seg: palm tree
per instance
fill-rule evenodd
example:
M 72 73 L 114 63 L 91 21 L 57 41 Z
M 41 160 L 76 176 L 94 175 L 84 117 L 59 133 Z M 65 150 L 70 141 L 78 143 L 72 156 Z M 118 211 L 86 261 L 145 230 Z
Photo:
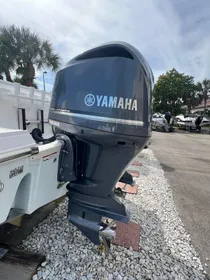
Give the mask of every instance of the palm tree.
M 23 81 L 22 78 L 16 76 L 14 79 L 14 83 L 15 82 L 19 83 L 23 85 Z M 33 81 L 32 86 L 33 87 L 36 89 L 39 89 L 37 83 Z
M 39 70 L 43 68 L 49 68 L 53 71 L 57 71 L 60 66 L 61 60 L 58 54 L 54 53 L 52 45 L 48 40 L 44 40 L 39 37 L 36 33 L 30 31 L 30 29 L 25 27 L 17 27 L 13 25 L 8 27 L 0 27 L 0 36 L 7 38 L 7 45 L 11 52 L 15 54 L 14 62 L 17 74 L 21 76 L 22 84 L 32 87 L 35 76 L 35 69 Z
M 8 33 L 2 34 L 4 33 L 0 33 L 0 72 L 1 76 L 0 78 L 3 79 L 3 78 L 2 74 L 4 73 L 6 77 L 7 81 L 12 81 L 11 74 L 10 76 L 10 71 L 14 69 L 15 63 L 15 59 L 14 48 L 13 50 L 14 43 L 12 38 Z
M 200 104 L 203 100 L 204 104 L 204 115 L 206 111 L 206 107 L 207 101 L 209 97 L 210 89 L 210 80 L 206 79 L 204 79 L 201 84 L 199 81 L 197 84 L 199 98 Z

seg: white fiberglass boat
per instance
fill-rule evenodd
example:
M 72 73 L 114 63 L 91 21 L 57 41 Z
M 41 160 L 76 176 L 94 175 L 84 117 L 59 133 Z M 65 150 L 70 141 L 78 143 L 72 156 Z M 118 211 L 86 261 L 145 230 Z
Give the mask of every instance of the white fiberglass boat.
M 26 214 L 30 214 L 40 207 L 65 195 L 66 189 L 64 185 L 62 186 L 58 184 L 57 177 L 59 159 L 59 155 L 62 143 L 55 141 L 49 144 L 41 145 L 36 144 L 27 130 L 20 130 L 0 128 L 0 211 L 0 224 Z
M 27 130 L 30 132 L 37 127 L 42 131 L 43 135 L 47 137 L 52 135 L 52 130 L 51 126 L 48 122 L 49 106 L 50 106 L 51 94 L 46 92 L 37 90 L 31 87 L 22 86 L 18 83 L 13 83 L 0 80 L 0 127 L 11 129 L 18 129 Z
M 178 126 L 183 127 L 190 130 L 195 129 L 196 129 L 196 121 L 198 117 L 196 114 L 190 114 L 186 115 L 180 114 L 175 117 L 176 122 Z M 201 121 L 199 125 L 201 127 L 210 124 L 210 121 L 205 117 L 201 117 Z
M 59 155 L 62 144 L 59 140 L 44 145 L 36 144 L 30 134 L 34 128 L 39 128 L 45 137 L 49 137 L 53 135 L 51 126 L 48 122 L 48 116 L 51 97 L 51 94 L 31 88 L 23 86 L 17 83 L 12 83 L 0 80 L 0 174 L 0 224 L 13 219 L 24 214 L 30 214 L 40 207 L 65 195 L 66 191 L 65 186 L 60 184 L 57 179 L 59 159 Z M 46 174 L 51 174 L 46 181 Z

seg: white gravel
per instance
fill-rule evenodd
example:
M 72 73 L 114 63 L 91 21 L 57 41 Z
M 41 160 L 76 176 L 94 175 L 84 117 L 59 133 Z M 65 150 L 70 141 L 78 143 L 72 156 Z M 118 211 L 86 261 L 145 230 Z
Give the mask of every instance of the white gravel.
M 144 158 L 140 159 L 143 164 L 141 168 L 135 168 L 140 170 L 140 178 L 136 180 L 139 185 L 139 190 L 137 195 L 126 195 L 125 203 L 131 212 L 132 216 L 132 220 L 138 222 L 141 226 L 141 234 L 139 246 L 142 248 L 140 252 L 135 252 L 121 247 L 113 246 L 110 254 L 108 258 L 98 252 L 95 246 L 90 242 L 73 226 L 68 223 L 66 216 L 66 202 L 61 204 L 48 218 L 43 221 L 23 243 L 23 247 L 30 250 L 44 252 L 47 256 L 47 262 L 43 263 L 38 272 L 32 279 L 48 279 L 52 280 L 67 279 L 89 279 L 111 279 L 121 280 L 144 279 L 164 280 L 173 279 L 179 280 L 186 279 L 198 280 L 196 279 L 205 279 L 206 275 L 199 258 L 191 243 L 189 234 L 186 232 L 182 222 L 178 215 L 174 204 L 171 190 L 167 180 L 165 178 L 164 173 L 159 163 L 150 149 L 142 151 Z

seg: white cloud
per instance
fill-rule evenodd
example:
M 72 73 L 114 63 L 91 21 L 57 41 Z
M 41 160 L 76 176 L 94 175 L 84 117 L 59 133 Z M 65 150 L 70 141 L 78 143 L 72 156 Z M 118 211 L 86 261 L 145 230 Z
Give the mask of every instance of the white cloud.
M 0 0 L 0 6 L 4 8 L 0 10 L 0 24 L 14 24 L 27 26 L 36 31 L 42 36 L 51 40 L 56 49 L 61 54 L 64 64 L 74 56 L 96 45 L 106 42 L 119 40 L 127 42 L 137 47 L 147 59 L 152 68 L 156 79 L 162 73 L 173 67 L 180 71 L 193 75 L 197 79 L 202 79 L 206 77 L 210 77 L 210 70 L 208 64 L 210 57 L 210 38 L 208 34 L 204 35 L 204 30 L 210 27 L 209 21 L 201 25 L 197 22 L 210 18 L 210 6 L 209 2 L 202 1 L 203 5 L 193 0 L 172 1 L 166 0 L 152 0 L 148 1 L 138 0 L 44 0 L 24 0 L 20 1 L 12 0 L 8 1 Z

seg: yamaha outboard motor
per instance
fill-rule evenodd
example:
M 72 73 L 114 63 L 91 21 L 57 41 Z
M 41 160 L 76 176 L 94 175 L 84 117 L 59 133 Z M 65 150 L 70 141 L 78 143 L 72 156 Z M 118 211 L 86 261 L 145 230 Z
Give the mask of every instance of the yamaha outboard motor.
M 49 116 L 50 122 L 59 132 L 57 138 L 64 141 L 63 152 L 60 161 L 60 166 L 58 177 L 58 181 L 69 181 L 67 194 L 69 198 L 68 215 L 70 222 L 74 225 L 95 244 L 100 244 L 100 232 L 101 218 L 105 217 L 126 223 L 129 222 L 130 217 L 123 204 L 115 198 L 114 191 L 115 186 L 124 173 L 127 167 L 148 142 L 151 135 L 150 123 L 151 119 L 151 108 L 153 81 L 153 75 L 149 66 L 139 51 L 129 44 L 118 42 L 114 42 L 94 48 L 76 57 L 67 63 L 65 67 L 56 74 Z

